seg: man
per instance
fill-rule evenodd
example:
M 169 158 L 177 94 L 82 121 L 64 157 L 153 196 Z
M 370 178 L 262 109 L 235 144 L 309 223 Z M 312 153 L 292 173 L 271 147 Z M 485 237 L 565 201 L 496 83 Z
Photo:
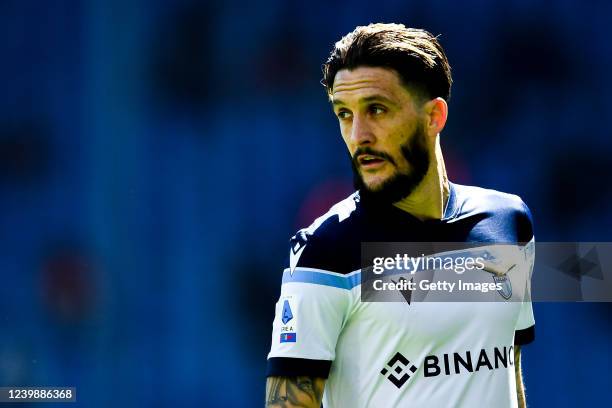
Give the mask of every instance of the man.
M 320 407 L 322 400 L 324 407 L 466 407 L 483 406 L 506 407 L 525 406 L 520 364 L 520 346 L 534 340 L 534 319 L 528 296 L 518 302 L 468 303 L 396 302 L 364 302 L 361 298 L 362 283 L 360 258 L 361 242 L 439 242 L 534 243 L 530 212 L 519 197 L 490 190 L 454 184 L 448 181 L 438 137 L 446 123 L 452 78 L 448 61 L 437 39 L 428 32 L 395 24 L 375 24 L 359 27 L 336 43 L 323 69 L 323 81 L 352 160 L 358 191 L 336 205 L 291 239 L 289 264 L 285 270 L 273 327 L 272 346 L 268 358 L 266 407 Z M 534 258 L 521 246 L 529 264 Z

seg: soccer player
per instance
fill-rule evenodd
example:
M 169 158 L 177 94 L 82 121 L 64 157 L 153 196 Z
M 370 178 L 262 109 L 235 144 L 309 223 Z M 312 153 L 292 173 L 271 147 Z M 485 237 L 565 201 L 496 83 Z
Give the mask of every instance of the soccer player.
M 267 369 L 266 407 L 342 407 L 525 407 L 520 364 L 520 346 L 534 340 L 534 319 L 529 297 L 513 303 L 502 301 L 509 294 L 499 290 L 499 302 L 365 302 L 361 300 L 361 242 L 444 242 L 515 243 L 524 251 L 526 264 L 533 266 L 533 235 L 530 211 L 518 196 L 476 187 L 453 184 L 447 178 L 439 138 L 447 119 L 452 78 L 449 63 L 437 38 L 426 31 L 397 24 L 373 24 L 358 27 L 337 42 L 323 68 L 323 83 L 333 108 L 356 175 L 357 191 L 337 204 L 290 240 L 290 258 L 282 277 L 281 295 L 277 305 Z

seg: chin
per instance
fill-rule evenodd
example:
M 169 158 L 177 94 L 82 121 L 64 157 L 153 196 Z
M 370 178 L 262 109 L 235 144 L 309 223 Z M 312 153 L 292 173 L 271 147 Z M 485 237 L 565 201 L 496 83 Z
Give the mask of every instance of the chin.
M 377 177 L 370 180 L 365 180 L 363 184 L 364 184 L 367 189 L 371 192 L 376 193 L 382 190 L 385 184 L 385 183 L 389 178 L 390 177 L 382 178 Z

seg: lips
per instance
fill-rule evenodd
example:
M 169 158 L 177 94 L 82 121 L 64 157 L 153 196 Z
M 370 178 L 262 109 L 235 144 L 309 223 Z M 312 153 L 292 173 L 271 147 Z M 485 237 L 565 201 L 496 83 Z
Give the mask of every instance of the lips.
M 359 163 L 361 167 L 367 168 L 371 168 L 378 167 L 384 163 L 385 161 L 384 159 L 378 156 L 366 154 L 362 154 L 357 157 Z

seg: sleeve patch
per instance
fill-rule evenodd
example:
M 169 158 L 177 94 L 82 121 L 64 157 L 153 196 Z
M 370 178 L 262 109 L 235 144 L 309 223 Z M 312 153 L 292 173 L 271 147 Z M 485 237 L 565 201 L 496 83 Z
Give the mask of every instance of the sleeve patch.
M 279 303 L 282 309 L 278 315 L 281 321 L 280 330 L 280 336 L 278 340 L 281 343 L 297 343 L 297 333 L 298 325 L 297 327 L 299 313 L 298 309 L 299 305 L 299 297 L 295 294 L 291 295 L 288 295 L 281 298 Z

